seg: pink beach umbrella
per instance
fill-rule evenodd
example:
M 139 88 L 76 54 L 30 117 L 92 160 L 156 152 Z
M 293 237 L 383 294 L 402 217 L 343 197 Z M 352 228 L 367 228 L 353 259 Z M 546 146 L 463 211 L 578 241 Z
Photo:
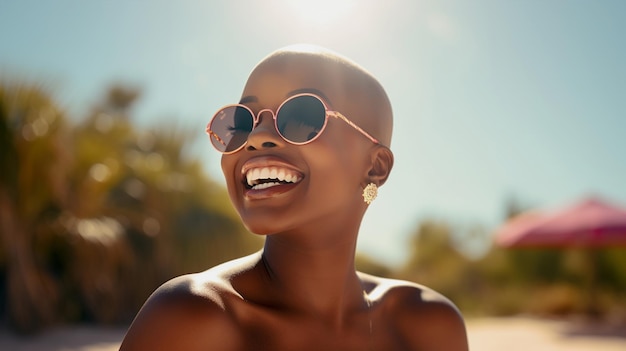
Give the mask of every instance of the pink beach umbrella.
M 626 209 L 598 198 L 592 197 L 558 210 L 550 212 L 528 212 L 512 219 L 505 223 L 495 234 L 495 242 L 498 246 L 510 248 L 525 247 L 551 247 L 555 248 L 564 247 L 598 248 L 605 247 L 626 247 Z
M 587 312 L 591 315 L 597 315 L 600 310 L 597 297 L 598 263 L 598 255 L 597 248 L 619 247 L 626 248 L 626 209 L 595 197 L 591 197 L 567 207 L 552 211 L 528 212 L 513 218 L 505 223 L 495 234 L 494 240 L 496 245 L 509 249 L 522 248 L 581 248 L 585 254 L 590 270 L 587 274 L 586 305 Z

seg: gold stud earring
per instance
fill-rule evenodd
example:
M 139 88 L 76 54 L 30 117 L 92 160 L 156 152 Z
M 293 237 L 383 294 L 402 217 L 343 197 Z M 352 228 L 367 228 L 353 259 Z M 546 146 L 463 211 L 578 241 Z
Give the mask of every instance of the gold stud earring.
M 370 204 L 377 197 L 378 189 L 377 185 L 373 183 L 369 183 L 364 189 L 362 195 L 365 203 Z

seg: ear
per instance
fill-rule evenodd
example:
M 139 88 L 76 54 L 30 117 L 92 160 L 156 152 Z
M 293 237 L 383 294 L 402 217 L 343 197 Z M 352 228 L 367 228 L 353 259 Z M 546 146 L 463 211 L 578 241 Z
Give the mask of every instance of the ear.
M 390 174 L 394 161 L 394 155 L 390 149 L 382 145 L 377 145 L 374 149 L 371 154 L 371 164 L 367 174 L 366 183 L 373 183 L 379 186 L 383 185 L 386 181 Z

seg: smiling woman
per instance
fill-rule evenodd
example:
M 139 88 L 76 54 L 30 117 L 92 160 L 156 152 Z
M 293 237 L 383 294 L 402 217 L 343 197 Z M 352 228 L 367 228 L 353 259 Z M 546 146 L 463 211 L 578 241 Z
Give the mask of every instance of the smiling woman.
M 467 351 L 467 340 L 463 318 L 453 303 L 439 293 L 415 283 L 372 276 L 355 270 L 355 249 L 361 221 L 380 187 L 386 182 L 395 161 L 390 146 L 393 120 L 391 104 L 383 87 L 374 76 L 351 60 L 320 47 L 297 45 L 275 51 L 258 63 L 246 81 L 239 103 L 227 105 L 214 114 L 206 130 L 216 150 L 222 154 L 221 166 L 231 201 L 247 229 L 266 238 L 263 249 L 256 253 L 203 271 L 174 278 L 156 290 L 142 308 L 129 329 L 121 347 L 122 351 L 163 349 L 241 351 L 256 350 L 322 350 L 329 351 L 398 350 L 430 350 Z

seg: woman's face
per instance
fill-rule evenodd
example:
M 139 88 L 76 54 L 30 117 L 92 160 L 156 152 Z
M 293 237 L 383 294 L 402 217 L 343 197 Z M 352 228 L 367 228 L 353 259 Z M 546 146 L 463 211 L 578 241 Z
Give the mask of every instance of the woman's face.
M 298 230 L 323 230 L 324 226 L 343 221 L 360 220 L 365 208 L 361 195 L 370 162 L 369 150 L 374 144 L 343 121 L 331 117 L 323 133 L 314 141 L 305 145 L 293 145 L 282 139 L 276 131 L 271 113 L 263 112 L 255 129 L 251 132 L 243 149 L 235 153 L 222 156 L 222 167 L 231 200 L 247 228 L 254 233 L 269 234 Z M 358 110 L 355 105 L 358 99 L 352 98 L 338 79 L 344 79 L 341 74 L 325 74 L 311 67 L 311 63 L 294 56 L 286 62 L 276 60 L 264 63 L 253 72 L 246 85 L 241 102 L 250 107 L 255 114 L 264 109 L 274 111 L 288 98 L 299 93 L 308 92 L 321 96 L 330 109 L 339 111 L 357 124 L 362 125 L 359 114 L 349 112 Z M 266 178 L 278 178 L 282 180 L 276 184 L 251 186 L 251 184 L 266 182 Z

